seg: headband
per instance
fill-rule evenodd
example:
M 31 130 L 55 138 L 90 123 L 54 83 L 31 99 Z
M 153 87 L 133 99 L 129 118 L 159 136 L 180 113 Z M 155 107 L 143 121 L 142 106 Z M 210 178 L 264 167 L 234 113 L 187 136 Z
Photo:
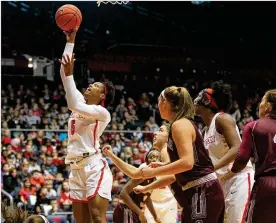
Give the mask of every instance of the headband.
M 46 217 L 42 215 L 37 215 L 39 216 L 43 219 L 45 223 L 49 223 L 49 222 Z
M 198 104 L 209 108 L 215 110 L 219 110 L 218 106 L 216 102 L 212 96 L 213 92 L 213 89 L 207 88 L 209 89 L 205 89 L 200 92 L 198 96 L 195 100 L 195 104 Z
M 102 100 L 101 105 L 102 106 L 104 107 L 105 106 L 105 102 L 107 90 L 105 84 L 104 85 L 104 94 L 105 98 Z
M 164 93 L 165 91 L 164 89 L 161 93 L 161 95 L 165 100 L 166 98 Z

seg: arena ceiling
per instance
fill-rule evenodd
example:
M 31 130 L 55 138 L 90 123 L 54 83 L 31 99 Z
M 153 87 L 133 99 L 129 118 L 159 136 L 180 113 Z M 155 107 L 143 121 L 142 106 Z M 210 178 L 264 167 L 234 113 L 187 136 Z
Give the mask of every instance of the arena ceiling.
M 184 54 L 189 52 L 189 56 L 196 54 L 203 57 L 207 53 L 215 57 L 227 56 L 224 51 L 229 55 L 248 57 L 253 54 L 261 58 L 274 56 L 275 40 L 276 35 L 274 30 L 275 12 L 276 2 L 207 2 L 197 5 L 187 2 L 132 2 L 125 6 L 106 4 L 102 4 L 99 8 L 96 2 L 69 2 L 79 7 L 83 15 L 83 22 L 80 28 L 78 50 L 80 55 L 87 57 L 87 52 L 91 53 L 108 51 L 124 53 L 145 50 L 161 53 L 160 49 L 152 46 L 162 45 L 165 52 L 175 54 Z M 1 2 L 2 6 L 2 48 L 8 47 L 7 51 L 15 49 L 20 52 L 25 53 L 55 57 L 62 49 L 64 45 L 64 38 L 62 33 L 55 24 L 54 17 L 56 10 L 65 2 L 39 2 L 29 1 L 27 2 Z M 134 47 L 130 44 L 137 46 L 144 43 L 145 47 Z

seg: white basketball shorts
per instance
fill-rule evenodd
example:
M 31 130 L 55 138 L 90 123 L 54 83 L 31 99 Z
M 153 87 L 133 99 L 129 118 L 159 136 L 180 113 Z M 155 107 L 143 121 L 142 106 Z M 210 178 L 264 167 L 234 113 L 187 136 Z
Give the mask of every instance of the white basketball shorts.
M 157 215 L 161 222 L 168 223 L 176 223 L 177 221 L 177 216 L 178 206 L 177 202 L 173 196 L 170 200 L 163 202 L 165 203 L 154 202 L 154 201 L 152 202 Z M 148 223 L 155 223 L 155 221 L 149 210 L 146 205 L 145 212 L 145 216 L 147 220 Z
M 87 202 L 98 194 L 103 198 L 111 200 L 111 194 L 113 179 L 112 174 L 108 165 L 107 161 L 100 154 L 91 157 L 85 158 L 87 159 L 84 164 L 80 165 L 75 164 L 71 165 L 71 172 L 69 176 L 70 198 L 73 202 Z
M 254 182 L 254 171 L 252 167 L 246 167 L 244 170 L 238 173 L 230 179 L 225 182 L 222 184 L 222 188 L 224 192 L 225 202 L 225 212 L 224 223 L 238 223 L 242 222 L 242 220 L 247 202 L 249 201 L 250 195 Z

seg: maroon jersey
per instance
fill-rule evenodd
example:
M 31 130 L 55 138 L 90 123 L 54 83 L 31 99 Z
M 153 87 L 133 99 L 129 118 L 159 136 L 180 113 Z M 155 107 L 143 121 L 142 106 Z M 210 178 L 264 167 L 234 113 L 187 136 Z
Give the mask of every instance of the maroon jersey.
M 183 209 L 184 206 L 184 198 L 183 200 L 184 193 L 181 187 L 176 180 L 175 182 L 170 185 L 169 186 L 171 190 L 171 191 L 178 203 Z
M 150 196 L 152 194 L 148 193 L 142 194 L 144 193 L 136 194 L 135 192 L 131 192 L 130 195 L 130 196 L 135 204 L 141 209 L 143 208 L 145 203 Z M 140 185 L 145 186 L 153 182 L 154 180 L 154 178 L 150 179 L 147 179 L 143 181 Z
M 194 144 L 193 142 L 194 161 L 194 165 L 192 169 L 175 175 L 177 182 L 182 186 L 183 186 L 188 183 L 188 182 L 193 181 L 213 172 L 214 172 L 214 168 L 211 160 L 209 157 L 208 152 L 205 148 L 204 143 L 202 136 L 200 132 L 192 120 L 191 122 L 194 127 L 196 134 L 196 138 Z M 167 150 L 171 161 L 172 162 L 179 160 L 179 157 L 176 146 L 172 138 L 172 136 L 171 131 L 169 137 L 169 138 L 167 146 Z M 182 136 L 185 137 L 185 135 Z
M 243 130 L 243 134 L 242 141 L 238 155 L 233 165 L 232 170 L 233 172 L 237 172 L 242 169 L 249 160 L 252 155 L 254 157 L 255 167 L 255 180 L 262 176 L 276 176 L 276 118 L 271 116 L 257 120 L 258 121 L 251 122 L 246 125 Z

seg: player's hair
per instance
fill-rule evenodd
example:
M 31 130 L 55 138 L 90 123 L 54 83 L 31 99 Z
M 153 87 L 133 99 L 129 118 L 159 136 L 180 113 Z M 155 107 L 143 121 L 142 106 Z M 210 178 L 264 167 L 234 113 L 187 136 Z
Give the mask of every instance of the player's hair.
M 215 101 L 217 105 L 219 110 L 222 110 L 227 113 L 231 109 L 232 105 L 232 97 L 231 86 L 228 84 L 224 84 L 222 80 L 221 80 L 213 83 L 211 87 L 213 90 L 212 96 Z
M 5 220 L 4 223 L 45 223 L 49 221 L 44 216 L 40 215 L 33 215 L 29 216 L 29 213 L 21 208 L 14 205 L 9 205 L 9 207 L 6 203 L 2 202 L 1 207 L 1 213 L 4 220 Z
M 271 113 L 276 115 L 276 89 L 271 89 L 273 90 L 269 90 L 265 93 L 265 97 L 267 101 L 268 102 L 270 103 L 272 107 L 272 111 Z
M 104 84 L 106 88 L 105 105 L 107 106 L 113 103 L 115 95 L 115 88 L 113 84 L 111 83 L 113 82 L 107 81 L 106 81 L 102 84 Z
M 164 95 L 165 97 L 171 105 L 171 110 L 176 113 L 173 119 L 173 122 L 180 119 L 180 118 L 184 117 L 188 119 L 193 120 L 194 119 L 195 111 L 194 104 L 192 99 L 187 89 L 183 87 L 182 87 L 170 86 L 172 87 L 167 87 L 164 91 Z
M 23 210 L 20 208 L 16 206 L 12 205 L 7 205 L 6 203 L 2 202 L 1 205 L 1 214 L 3 218 L 5 223 L 22 223 L 26 220 L 28 216 L 28 212 Z
M 165 126 L 168 133 L 170 133 L 171 125 L 168 123 L 164 123 L 166 124 L 162 124 L 162 126 Z

